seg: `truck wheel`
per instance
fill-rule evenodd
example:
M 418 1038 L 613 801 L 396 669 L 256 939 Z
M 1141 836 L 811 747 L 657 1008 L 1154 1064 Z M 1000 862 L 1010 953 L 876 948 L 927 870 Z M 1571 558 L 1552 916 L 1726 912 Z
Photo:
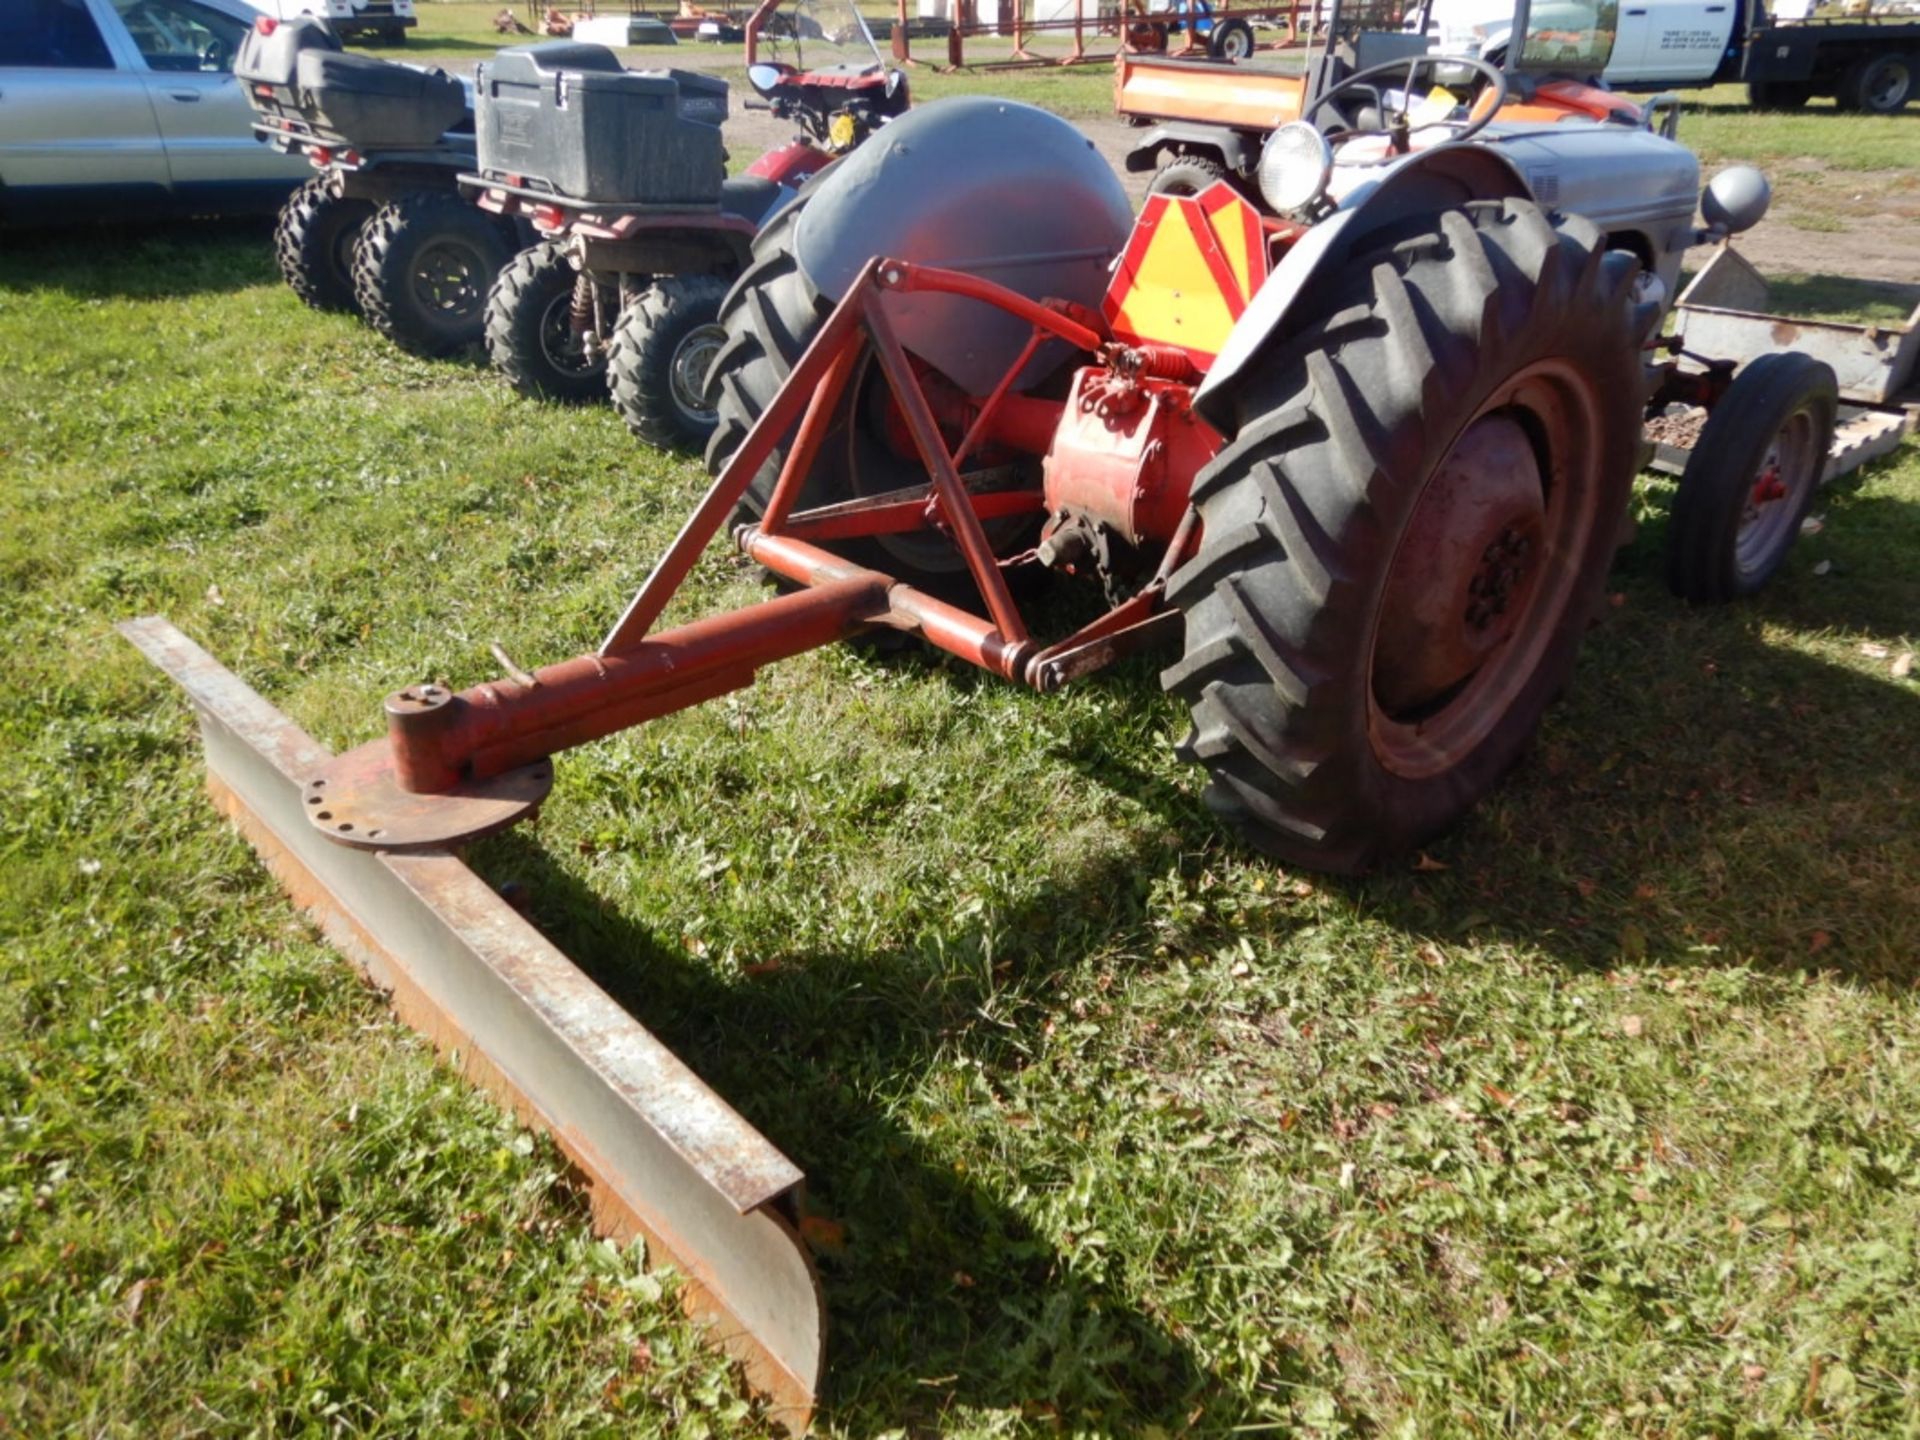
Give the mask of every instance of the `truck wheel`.
M 718 424 L 706 454 L 708 471 L 716 476 L 747 435 L 834 306 L 805 279 L 792 252 L 794 230 L 808 200 L 804 194 L 780 212 L 755 238 L 754 261 L 729 292 L 719 314 L 727 339 L 710 375 L 718 406 Z M 797 506 L 808 508 L 882 493 L 926 481 L 925 468 L 900 436 L 890 411 L 888 387 L 870 359 L 850 380 Z M 953 541 L 937 534 L 901 534 L 831 544 L 827 548 L 939 595 L 977 597 L 964 560 Z M 733 517 L 733 524 L 749 522 L 763 513 L 782 465 L 784 449 L 777 449 L 756 477 Z M 1017 519 L 991 522 L 984 527 L 991 546 L 1003 556 L 1030 544 L 1037 535 L 1036 522 Z M 1018 569 L 1009 575 L 1017 590 L 1032 580 Z
M 370 201 L 334 196 L 322 177 L 314 177 L 295 190 L 280 211 L 275 230 L 276 261 L 286 284 L 303 303 L 319 311 L 351 312 L 356 309 L 352 272 L 353 251 L 362 229 L 374 208 Z
M 1190 705 L 1193 725 L 1179 752 L 1209 768 L 1208 804 L 1285 862 L 1348 873 L 1418 844 L 1454 823 L 1517 761 L 1568 675 L 1606 572 L 1636 465 L 1645 388 L 1638 343 L 1648 317 L 1631 298 L 1636 265 L 1581 218 L 1555 228 L 1531 202 L 1506 199 L 1442 213 L 1433 229 L 1351 264 L 1315 308 L 1320 318 L 1271 357 L 1239 402 L 1233 442 L 1197 477 L 1192 493 L 1205 529 L 1201 551 L 1172 578 L 1167 597 L 1186 614 L 1185 654 L 1162 679 Z
M 608 364 L 608 381 L 614 404 L 632 433 L 643 442 L 662 448 L 702 450 L 713 436 L 717 421 L 710 375 L 727 335 L 720 323 L 721 304 L 728 291 L 728 281 L 716 276 L 663 276 L 623 311 L 612 338 Z
M 1253 29 L 1245 20 L 1231 19 L 1214 26 L 1209 39 L 1209 51 L 1212 58 L 1236 63 L 1252 55 L 1256 47 Z
M 1748 85 L 1749 104 L 1754 110 L 1787 111 L 1804 109 L 1813 94 L 1811 84 L 1790 82 L 1753 82 Z
M 1228 176 L 1226 166 L 1205 156 L 1184 155 L 1176 157 L 1158 170 L 1149 186 L 1149 193 L 1173 196 L 1196 196 Z
M 367 224 L 356 249 L 354 264 L 355 293 L 363 314 L 376 330 L 409 352 L 431 358 L 456 353 L 483 341 L 487 293 L 512 252 L 495 220 L 453 194 L 430 192 L 406 196 L 379 207 Z
M 1693 603 L 1719 603 L 1754 594 L 1772 577 L 1793 545 L 1822 476 L 1833 438 L 1838 406 L 1837 382 L 1832 367 L 1800 352 L 1786 351 L 1761 355 L 1742 370 L 1710 415 L 1682 475 L 1672 512 L 1667 547 L 1668 582 L 1675 594 Z
M 499 275 L 488 297 L 483 334 L 489 359 L 520 394 L 574 405 L 607 398 L 607 362 L 604 349 L 584 345 L 572 326 L 572 306 L 580 276 L 562 246 L 546 241 L 521 252 Z M 608 311 L 617 310 L 617 300 L 602 297 Z
M 1845 74 L 1839 86 L 1837 98 L 1840 108 L 1877 115 L 1892 115 L 1901 111 L 1913 94 L 1915 62 L 1913 58 L 1897 52 L 1871 55 L 1856 61 Z

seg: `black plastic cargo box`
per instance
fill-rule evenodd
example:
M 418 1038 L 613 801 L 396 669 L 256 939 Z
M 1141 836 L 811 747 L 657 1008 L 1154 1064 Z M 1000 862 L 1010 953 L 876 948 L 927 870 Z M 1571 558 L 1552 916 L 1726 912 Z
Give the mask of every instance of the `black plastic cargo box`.
M 336 140 L 360 150 L 417 149 L 434 146 L 446 132 L 460 126 L 467 114 L 466 90 L 459 80 L 436 69 L 431 71 L 348 52 L 324 23 L 305 18 L 277 23 L 264 35 L 259 25 L 249 30 L 236 60 L 235 72 L 256 110 L 268 118 L 301 121 L 320 138 Z
M 628 71 L 608 47 L 561 42 L 504 50 L 476 74 L 478 166 L 490 177 L 519 176 L 522 183 L 580 201 L 623 205 L 704 206 L 717 204 L 725 169 L 720 126 L 728 111 L 726 82 L 710 76 L 678 70 Z

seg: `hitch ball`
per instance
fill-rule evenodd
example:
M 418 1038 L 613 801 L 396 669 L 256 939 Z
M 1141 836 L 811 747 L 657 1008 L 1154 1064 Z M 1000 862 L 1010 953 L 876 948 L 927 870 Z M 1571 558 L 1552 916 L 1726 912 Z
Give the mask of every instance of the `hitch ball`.
M 1771 198 L 1771 187 L 1763 173 L 1752 166 L 1736 165 L 1722 170 L 1713 176 L 1704 190 L 1701 201 L 1701 213 L 1710 231 L 1721 236 L 1743 232 L 1753 227 L 1766 214 Z

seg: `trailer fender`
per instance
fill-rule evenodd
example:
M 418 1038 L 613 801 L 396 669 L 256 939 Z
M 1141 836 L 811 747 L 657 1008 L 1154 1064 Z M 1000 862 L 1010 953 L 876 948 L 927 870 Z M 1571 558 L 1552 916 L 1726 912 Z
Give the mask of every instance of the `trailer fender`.
M 1097 308 L 1108 282 L 1108 268 L 1132 230 L 1132 209 L 1115 170 L 1071 124 L 1038 108 L 987 96 L 956 96 L 919 107 L 891 122 L 820 178 L 794 228 L 794 251 L 802 275 L 827 301 L 838 302 L 877 255 L 979 274 L 1032 298 L 1054 298 Z M 944 294 L 891 295 L 886 311 L 905 347 L 975 394 L 987 392 L 1013 362 L 1031 334 L 1029 325 L 998 309 Z
M 1516 166 L 1487 147 L 1464 145 L 1443 147 L 1413 155 L 1346 197 L 1338 211 L 1309 230 L 1287 253 L 1239 319 L 1197 393 L 1194 409 L 1230 439 L 1236 430 L 1234 397 L 1245 380 L 1259 369 L 1260 359 L 1283 343 L 1313 317 L 1313 297 L 1331 292 L 1326 280 L 1386 229 L 1410 218 L 1433 214 L 1477 200 L 1533 197 Z
M 1260 140 L 1235 130 L 1206 124 L 1162 123 L 1149 130 L 1128 152 L 1124 165 L 1131 174 L 1156 169 L 1162 150 L 1170 150 L 1178 154 L 1201 152 L 1215 155 L 1230 169 L 1241 174 L 1251 173 L 1259 158 Z

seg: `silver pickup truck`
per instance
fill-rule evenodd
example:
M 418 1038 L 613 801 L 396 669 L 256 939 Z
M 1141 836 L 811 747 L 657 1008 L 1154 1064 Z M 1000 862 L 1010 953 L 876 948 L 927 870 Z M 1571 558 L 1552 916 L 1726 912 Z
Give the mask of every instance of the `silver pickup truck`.
M 242 37 L 260 12 L 238 0 L 8 0 L 0 9 L 0 224 L 23 225 L 181 215 L 272 213 L 310 172 L 303 158 L 278 153 L 253 138 L 251 106 L 231 70 Z

